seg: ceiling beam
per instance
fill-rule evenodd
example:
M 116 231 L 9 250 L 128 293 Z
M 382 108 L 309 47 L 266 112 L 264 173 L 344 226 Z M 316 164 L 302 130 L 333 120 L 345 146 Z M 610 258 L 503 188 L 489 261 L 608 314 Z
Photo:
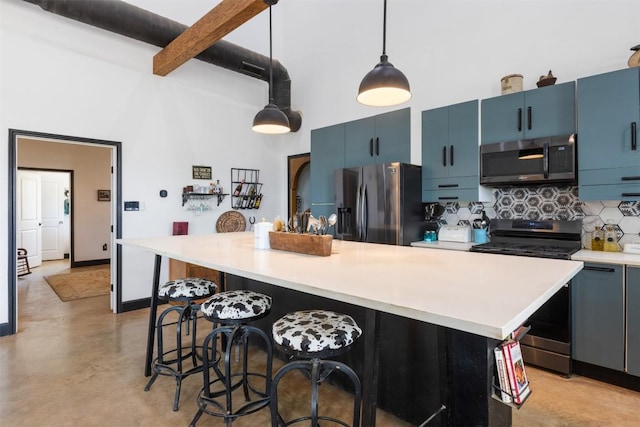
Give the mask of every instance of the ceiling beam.
M 193 58 L 235 29 L 269 7 L 264 0 L 222 0 L 220 3 L 153 57 L 153 74 L 165 76 L 189 60 Z

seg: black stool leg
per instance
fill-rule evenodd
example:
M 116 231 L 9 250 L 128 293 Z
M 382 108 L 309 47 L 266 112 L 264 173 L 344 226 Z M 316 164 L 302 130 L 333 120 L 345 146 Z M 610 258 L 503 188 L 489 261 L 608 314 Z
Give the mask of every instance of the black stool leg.
M 347 375 L 351 381 L 354 387 L 354 405 L 353 422 L 352 427 L 360 427 L 361 393 L 361 383 L 358 377 L 352 369 L 347 365 L 341 362 L 323 360 L 318 358 L 314 358 L 310 360 L 298 360 L 290 362 L 283 366 L 276 374 L 271 383 L 271 399 L 270 404 L 272 427 L 292 425 L 304 420 L 309 420 L 312 427 L 319 427 L 319 422 L 323 420 L 347 426 L 347 424 L 339 420 L 329 417 L 318 415 L 318 401 L 319 387 L 326 378 L 334 371 L 340 371 Z M 278 412 L 278 394 L 277 389 L 280 381 L 286 374 L 293 370 L 298 370 L 302 371 L 307 375 L 311 382 L 312 389 L 311 408 L 311 412 L 310 416 L 301 417 L 285 422 Z

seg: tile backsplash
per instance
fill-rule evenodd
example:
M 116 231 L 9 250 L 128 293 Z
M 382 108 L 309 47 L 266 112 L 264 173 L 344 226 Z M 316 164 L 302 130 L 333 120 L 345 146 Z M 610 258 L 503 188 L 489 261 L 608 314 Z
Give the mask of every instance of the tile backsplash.
M 519 187 L 494 189 L 492 202 L 450 202 L 445 205 L 445 211 L 440 218 L 440 223 L 453 224 L 468 224 L 476 218 L 480 217 L 483 209 L 490 219 L 527 219 L 542 220 L 546 219 L 567 220 L 582 220 L 583 228 L 583 247 L 590 248 L 590 233 L 597 226 L 602 227 L 610 220 L 615 226 L 619 245 L 632 242 L 640 241 L 640 202 L 611 201 L 583 202 L 578 199 L 578 188 L 574 186 L 557 186 L 555 187 Z

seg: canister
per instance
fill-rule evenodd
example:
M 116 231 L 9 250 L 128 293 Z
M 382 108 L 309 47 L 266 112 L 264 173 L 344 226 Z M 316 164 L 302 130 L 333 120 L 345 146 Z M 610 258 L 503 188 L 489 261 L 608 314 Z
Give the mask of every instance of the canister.
M 254 245 L 255 249 L 270 249 L 269 236 L 269 232 L 273 230 L 273 224 L 270 222 L 263 221 L 255 224 L 254 235 Z
M 510 74 L 502 77 L 501 82 L 501 91 L 502 95 L 504 95 L 517 92 L 521 92 L 523 89 L 523 76 L 520 74 Z

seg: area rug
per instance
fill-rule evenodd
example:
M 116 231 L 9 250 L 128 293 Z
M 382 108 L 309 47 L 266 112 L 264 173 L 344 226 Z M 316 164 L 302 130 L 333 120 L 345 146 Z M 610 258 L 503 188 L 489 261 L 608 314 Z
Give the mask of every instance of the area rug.
M 67 273 L 43 277 L 59 297 L 64 302 L 105 295 L 110 294 L 110 270 L 108 265 L 94 269 L 84 269 Z

